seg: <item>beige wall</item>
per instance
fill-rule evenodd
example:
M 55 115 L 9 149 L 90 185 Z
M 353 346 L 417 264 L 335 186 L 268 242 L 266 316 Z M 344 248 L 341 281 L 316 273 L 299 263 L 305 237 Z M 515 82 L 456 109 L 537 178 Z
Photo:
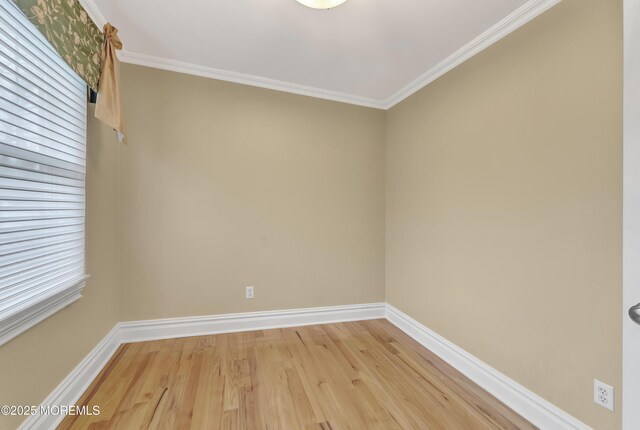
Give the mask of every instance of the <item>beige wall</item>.
M 92 118 L 92 111 L 88 122 L 87 196 L 87 271 L 91 276 L 88 281 L 82 298 L 66 308 L 0 347 L 0 405 L 38 405 L 98 343 L 119 320 L 120 298 L 118 272 L 118 145 L 112 132 Z M 0 429 L 12 429 L 18 426 L 22 418 L 0 416 Z
M 90 120 L 88 183 L 88 283 L 84 298 L 0 348 L 0 404 L 38 404 L 118 321 L 383 301 L 386 292 L 387 301 L 596 429 L 620 429 L 620 415 L 597 407 L 591 399 L 594 376 L 620 389 L 621 202 L 621 0 L 564 0 L 561 4 L 386 113 L 379 111 L 135 66 L 122 65 L 130 143 L 117 146 L 110 131 Z M 257 287 L 254 301 L 243 298 L 246 285 Z M 15 426 L 20 420 L 0 418 L 0 428 Z
M 567 0 L 387 112 L 386 189 L 386 294 L 389 302 L 484 361 L 596 429 L 620 429 L 621 368 L 621 139 L 622 21 L 621 0 Z M 592 402 L 594 376 L 617 387 L 617 413 L 611 413 Z
M 384 300 L 384 112 L 375 110 L 137 66 L 122 65 L 129 136 L 127 145 L 122 152 L 122 240 L 123 320 L 145 319 L 374 302 Z M 255 285 L 255 300 L 244 299 L 247 285 Z

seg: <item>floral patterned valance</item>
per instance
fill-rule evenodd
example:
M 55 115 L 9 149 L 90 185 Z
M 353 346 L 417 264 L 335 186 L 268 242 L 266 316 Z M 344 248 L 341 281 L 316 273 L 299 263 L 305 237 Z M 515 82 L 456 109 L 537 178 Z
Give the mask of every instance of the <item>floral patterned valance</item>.
M 13 0 L 29 19 L 47 39 L 66 62 L 91 88 L 97 91 L 99 82 L 101 54 L 103 43 L 103 35 L 77 0 Z

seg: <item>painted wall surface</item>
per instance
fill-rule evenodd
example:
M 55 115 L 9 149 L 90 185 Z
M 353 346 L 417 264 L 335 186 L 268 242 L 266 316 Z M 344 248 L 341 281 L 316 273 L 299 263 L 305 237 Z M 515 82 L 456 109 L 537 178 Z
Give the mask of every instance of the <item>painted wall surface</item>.
M 620 407 L 614 414 L 593 403 L 593 377 L 617 387 L 616 400 L 620 406 L 621 368 L 621 313 L 622 0 L 566 0 L 387 112 L 386 153 L 386 291 L 387 301 L 505 374 L 596 429 L 620 429 Z
M 375 302 L 384 300 L 384 112 L 375 110 L 127 64 L 122 67 L 129 142 L 122 150 L 122 242 L 123 320 L 132 320 Z M 255 299 L 245 300 L 245 286 L 255 286 Z
M 118 237 L 119 214 L 118 193 L 119 146 L 114 133 L 95 119 L 91 108 L 88 117 L 87 160 L 87 220 L 86 235 L 88 280 L 82 298 L 0 347 L 0 405 L 39 405 L 50 393 L 120 320 L 120 307 Z M 0 416 L 0 429 L 14 429 L 22 422 L 22 417 L 12 417 Z
M 0 348 L 0 404 L 39 404 L 118 321 L 375 302 L 387 301 L 577 418 L 598 429 L 620 429 L 620 412 L 611 413 L 592 403 L 593 377 L 616 386 L 618 406 L 621 383 L 621 272 L 622 0 L 566 0 L 387 112 L 124 64 L 122 68 L 129 144 L 117 145 L 112 132 L 90 118 L 88 150 L 88 271 L 91 275 L 83 298 Z M 0 417 L 0 428 L 14 428 L 21 419 Z M 244 287 L 255 286 L 255 300 L 244 299 Z

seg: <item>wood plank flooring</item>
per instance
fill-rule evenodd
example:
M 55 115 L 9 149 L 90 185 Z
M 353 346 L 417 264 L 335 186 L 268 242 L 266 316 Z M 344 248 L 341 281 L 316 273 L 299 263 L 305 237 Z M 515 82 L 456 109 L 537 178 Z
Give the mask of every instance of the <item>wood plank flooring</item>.
M 123 345 L 80 400 L 79 405 L 100 406 L 100 416 L 67 416 L 58 429 L 193 429 L 200 430 L 233 429 L 287 430 L 394 429 L 535 429 L 533 426 L 385 320 L 368 321 L 268 330 L 156 341 Z

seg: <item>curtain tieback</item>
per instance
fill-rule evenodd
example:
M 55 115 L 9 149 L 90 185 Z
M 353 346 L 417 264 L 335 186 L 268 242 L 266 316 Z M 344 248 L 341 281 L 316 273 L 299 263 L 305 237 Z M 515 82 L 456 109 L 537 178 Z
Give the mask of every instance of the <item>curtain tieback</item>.
M 104 38 L 117 50 L 121 50 L 123 47 L 122 43 L 118 35 L 118 29 L 113 26 L 108 22 L 104 27 Z
M 123 141 L 125 136 L 125 129 L 124 112 L 120 92 L 120 82 L 118 62 L 116 51 L 122 49 L 123 45 L 118 36 L 118 30 L 108 23 L 104 25 L 104 40 L 102 56 L 101 73 L 99 83 L 97 104 L 96 105 L 95 116 L 116 130 L 119 141 Z

